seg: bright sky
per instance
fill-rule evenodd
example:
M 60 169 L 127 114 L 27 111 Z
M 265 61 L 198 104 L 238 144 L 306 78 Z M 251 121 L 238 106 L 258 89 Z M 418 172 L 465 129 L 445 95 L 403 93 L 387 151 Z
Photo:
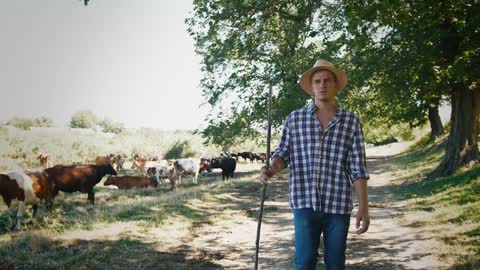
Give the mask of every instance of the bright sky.
M 208 108 L 199 108 L 202 101 L 199 85 L 201 76 L 200 67 L 200 57 L 194 54 L 193 39 L 188 35 L 184 21 L 193 8 L 191 0 L 91 0 L 87 6 L 83 6 L 83 0 L 15 0 L 2 1 L 0 11 L 0 121 L 6 121 L 15 116 L 30 118 L 44 116 L 51 118 L 57 126 L 66 126 L 73 114 L 79 111 L 90 110 L 100 118 L 107 117 L 128 127 L 155 127 L 165 129 L 193 129 L 200 126 Z

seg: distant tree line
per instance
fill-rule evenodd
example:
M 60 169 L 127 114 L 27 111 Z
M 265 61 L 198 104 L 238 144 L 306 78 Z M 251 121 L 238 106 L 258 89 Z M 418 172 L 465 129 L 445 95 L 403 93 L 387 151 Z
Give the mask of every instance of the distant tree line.
M 118 134 L 124 131 L 126 129 L 122 123 L 114 121 L 105 117 L 102 121 L 93 113 L 89 111 L 81 111 L 74 114 L 71 119 L 68 126 L 72 128 L 79 128 L 96 129 L 98 126 L 104 132 L 108 132 Z M 50 118 L 42 116 L 44 117 L 32 118 L 25 118 L 15 117 L 11 119 L 5 123 L 6 125 L 13 126 L 20 129 L 28 130 L 32 127 L 53 127 L 53 122 Z
M 15 117 L 6 122 L 6 125 L 13 126 L 20 129 L 28 130 L 32 127 L 52 127 L 53 125 L 53 121 L 49 118 L 45 117 L 33 118 L 34 119 L 26 118 Z

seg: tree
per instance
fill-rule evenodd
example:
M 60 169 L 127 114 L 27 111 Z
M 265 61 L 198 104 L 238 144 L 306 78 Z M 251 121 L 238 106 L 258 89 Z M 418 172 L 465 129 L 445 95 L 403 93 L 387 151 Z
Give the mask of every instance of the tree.
M 441 99 L 449 99 L 452 107 L 451 126 L 444 159 L 435 171 L 437 175 L 451 174 L 459 165 L 480 160 L 477 139 L 479 132 L 480 82 L 479 78 L 480 70 L 480 35 L 478 31 L 480 20 L 473 15 L 480 11 L 479 1 L 412 1 L 400 0 L 385 2 L 373 1 L 348 1 L 343 5 L 349 37 L 342 39 L 347 40 L 352 64 L 358 68 L 361 74 L 376 81 L 372 88 L 383 101 L 391 99 L 398 102 L 380 102 L 389 119 L 396 119 L 387 112 L 394 112 L 403 120 L 408 120 L 408 115 L 421 119 L 420 115 L 426 115 L 423 111 L 428 110 L 430 121 L 438 122 L 436 110 Z M 441 126 L 433 122 L 432 134 L 438 132 Z M 415 106 L 420 109 L 420 113 L 410 113 Z M 356 87 L 363 87 L 358 81 Z M 408 113 L 402 114 L 403 109 Z M 361 72 L 364 68 L 367 72 Z
M 70 127 L 73 128 L 88 128 L 92 129 L 96 127 L 98 121 L 96 115 L 90 111 L 82 111 L 75 113 L 72 117 L 70 123 Z
M 307 41 L 310 34 L 310 26 L 313 22 L 314 14 L 322 2 L 312 0 L 299 2 L 286 0 L 276 1 L 271 0 L 263 1 L 223 1 L 210 0 L 204 1 L 194 0 L 194 14 L 186 20 L 189 32 L 195 40 L 196 52 L 202 56 L 202 66 L 203 78 L 201 82 L 204 97 L 209 105 L 213 107 L 212 112 L 207 117 L 208 127 L 200 132 L 209 142 L 221 145 L 237 143 L 245 139 L 259 136 L 259 132 L 266 127 L 267 86 L 270 81 L 274 84 L 275 99 L 273 105 L 273 127 L 279 127 L 288 113 L 294 109 L 305 105 L 309 98 L 298 86 L 299 71 L 308 69 L 314 61 L 315 46 Z

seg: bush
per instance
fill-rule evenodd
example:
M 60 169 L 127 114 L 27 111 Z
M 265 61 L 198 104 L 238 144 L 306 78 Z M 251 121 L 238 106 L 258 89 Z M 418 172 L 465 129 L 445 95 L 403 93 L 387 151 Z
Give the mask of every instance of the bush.
M 74 114 L 70 122 L 70 127 L 73 128 L 88 128 L 92 129 L 92 128 L 96 127 L 98 121 L 96 115 L 89 111 L 82 111 Z
M 186 158 L 193 157 L 197 155 L 197 153 L 191 149 L 191 145 L 190 141 L 186 140 L 179 140 L 173 145 L 169 148 L 164 156 L 164 159 L 173 159 Z
M 113 133 L 118 134 L 124 131 L 125 129 L 123 124 L 118 122 L 115 122 L 107 118 L 105 119 L 99 123 L 99 126 L 101 126 L 103 132 L 109 132 Z

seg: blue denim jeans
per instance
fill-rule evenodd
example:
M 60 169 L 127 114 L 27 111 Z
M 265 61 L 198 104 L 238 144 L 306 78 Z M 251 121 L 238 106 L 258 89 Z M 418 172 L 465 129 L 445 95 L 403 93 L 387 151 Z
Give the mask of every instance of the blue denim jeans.
M 326 270 L 345 270 L 345 261 L 346 243 L 350 220 L 350 215 L 331 214 L 327 214 L 320 212 L 316 212 L 310 208 L 305 209 L 294 209 L 295 245 L 295 264 L 297 270 L 301 270 L 305 269 L 312 270 L 316 269 L 316 266 L 321 233 L 323 233 L 324 245 L 324 261 L 326 266 Z

